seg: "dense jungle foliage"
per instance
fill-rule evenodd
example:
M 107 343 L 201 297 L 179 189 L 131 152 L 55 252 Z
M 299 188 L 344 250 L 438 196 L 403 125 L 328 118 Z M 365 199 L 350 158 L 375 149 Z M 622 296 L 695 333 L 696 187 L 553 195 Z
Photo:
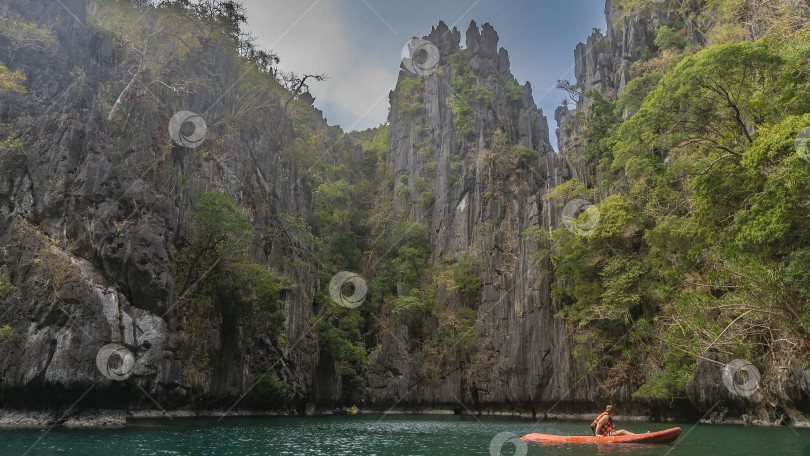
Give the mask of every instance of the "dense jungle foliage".
M 655 44 L 631 70 L 634 77 L 619 95 L 585 92 L 577 114 L 582 126 L 562 152 L 573 161 L 587 163 L 587 179 L 570 181 L 552 190 L 546 198 L 585 198 L 594 202 L 601 216 L 598 228 L 584 237 L 561 228 L 552 234 L 553 262 L 558 278 L 553 294 L 566 305 L 561 313 L 576 330 L 576 355 L 608 385 L 628 380 L 642 385 L 635 396 L 659 398 L 682 396 L 697 361 L 708 349 L 751 361 L 762 370 L 765 384 L 794 354 L 808 352 L 810 338 L 810 159 L 804 147 L 810 126 L 810 11 L 803 2 L 781 1 L 755 7 L 746 1 L 730 0 L 650 2 L 613 1 L 618 10 L 617 25 L 627 16 L 666 7 L 678 20 L 659 26 Z M 641 364 L 652 362 L 658 369 L 647 382 L 642 373 Z

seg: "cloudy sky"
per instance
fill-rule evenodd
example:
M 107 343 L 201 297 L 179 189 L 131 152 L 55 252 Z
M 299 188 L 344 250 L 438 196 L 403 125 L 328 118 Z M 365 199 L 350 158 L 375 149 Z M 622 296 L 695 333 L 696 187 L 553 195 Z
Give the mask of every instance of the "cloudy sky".
M 388 110 L 388 92 L 394 88 L 404 47 L 411 38 L 425 36 L 441 19 L 450 26 L 457 25 L 463 40 L 471 19 L 481 25 L 489 21 L 500 35 L 499 45 L 509 51 L 513 73 L 520 82 L 531 81 L 536 102 L 549 119 L 552 141 L 555 145 L 553 113 L 564 95 L 553 87 L 558 79 L 573 79 L 573 51 L 578 42 L 586 40 L 594 28 L 605 29 L 604 0 L 273 0 L 242 0 L 248 12 L 248 27 L 259 39 L 258 46 L 276 51 L 281 59 L 281 68 L 299 73 L 328 73 L 329 81 L 312 83 L 311 91 L 317 99 L 316 106 L 323 110 L 330 124 L 343 126 L 344 130 L 362 130 L 385 122 Z

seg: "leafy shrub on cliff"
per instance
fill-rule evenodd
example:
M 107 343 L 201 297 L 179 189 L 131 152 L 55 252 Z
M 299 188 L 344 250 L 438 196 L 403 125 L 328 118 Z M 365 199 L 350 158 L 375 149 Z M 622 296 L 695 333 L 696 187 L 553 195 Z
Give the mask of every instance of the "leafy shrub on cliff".
M 647 298 L 647 291 L 650 286 L 649 266 L 635 251 L 635 238 L 640 227 L 640 218 L 636 209 L 622 195 L 612 195 L 595 206 L 600 211 L 600 220 L 594 232 L 587 236 L 578 236 L 564 228 L 553 231 L 553 240 L 562 248 L 551 257 L 559 276 L 570 280 L 556 282 L 553 288 L 554 295 L 566 299 L 572 299 L 575 303 L 562 310 L 561 314 L 581 326 L 593 322 L 608 321 L 613 322 L 603 328 L 607 334 L 613 333 L 617 324 L 630 325 Z
M 785 279 L 786 288 L 795 291 L 805 303 L 802 310 L 806 312 L 810 312 L 810 248 L 805 248 L 791 253 L 786 260 L 787 264 L 785 271 Z
M 200 245 L 202 250 L 201 255 L 210 253 L 217 254 L 215 258 L 219 259 L 226 255 L 231 255 L 235 258 L 246 253 L 248 245 L 252 236 L 250 224 L 244 212 L 225 195 L 219 192 L 211 191 L 197 194 L 194 213 L 190 218 L 198 226 L 199 230 L 197 241 Z
M 38 226 L 30 224 L 26 219 L 16 219 L 11 223 L 11 228 L 18 232 L 18 235 L 32 241 L 35 247 L 32 252 L 32 267 L 30 271 L 33 277 L 52 304 L 56 304 L 59 299 L 58 294 L 67 282 L 73 268 L 67 252 L 69 245 L 65 241 L 51 237 Z
M 23 94 L 27 92 L 23 84 L 25 81 L 25 77 L 18 71 L 13 72 L 6 67 L 1 61 L 0 64 L 0 96 L 6 96 L 12 94 Z
M 451 56 L 450 61 L 450 65 L 453 71 L 457 74 L 462 74 L 470 72 L 470 61 L 465 51 L 463 50 L 459 50 Z
M 514 102 L 520 101 L 523 96 L 523 87 L 515 83 L 510 79 L 505 85 L 504 89 L 507 100 Z
M 584 144 L 580 151 L 586 161 L 590 164 L 595 165 L 597 169 L 603 169 L 608 167 L 612 160 L 615 141 L 612 133 L 619 123 L 620 119 L 615 107 L 615 99 L 607 98 L 598 91 L 592 89 L 584 93 L 588 103 L 587 113 L 577 113 L 582 126 L 580 134 Z
M 248 329 L 246 333 L 249 339 L 260 335 L 275 336 L 281 327 L 285 315 L 279 305 L 280 289 L 287 281 L 274 274 L 265 266 L 254 263 L 248 255 L 248 247 L 253 237 L 250 223 L 243 211 L 226 196 L 218 192 L 202 192 L 197 194 L 193 213 L 189 218 L 195 229 L 184 245 L 179 247 L 172 270 L 180 301 L 180 312 L 183 317 L 183 326 L 198 348 L 191 365 L 197 373 L 205 371 L 208 361 L 206 333 L 209 319 L 217 312 L 227 313 L 233 316 Z
M 412 117 L 423 114 L 426 110 L 423 98 L 424 83 L 421 77 L 409 77 L 401 80 L 398 84 L 396 89 L 393 108 L 398 109 Z
M 366 372 L 371 364 L 362 341 L 361 329 L 365 324 L 365 319 L 361 316 L 359 311 L 342 308 L 331 302 L 325 305 L 327 310 L 312 318 L 317 330 L 319 346 L 328 360 L 335 362 L 338 367 L 342 382 L 342 397 L 346 400 L 359 400 L 365 398 L 367 383 Z
M 480 264 L 480 260 L 477 256 L 470 252 L 465 252 L 460 260 L 453 266 L 452 283 L 449 289 L 458 293 L 462 297 L 462 301 L 470 306 L 476 306 L 480 298 L 480 294 L 483 284 L 481 279 Z
M 547 193 L 543 195 L 543 201 L 559 200 L 560 201 L 568 201 L 580 198 L 588 200 L 592 200 L 596 195 L 595 189 L 590 188 L 580 178 L 573 178 L 555 187 L 552 187 Z
M 421 207 L 425 210 L 430 209 L 433 205 L 435 201 L 435 197 L 433 191 L 428 189 L 421 192 L 418 198 L 418 201 Z
M 350 185 L 344 178 L 332 180 L 326 180 L 320 184 L 314 189 L 312 197 L 313 209 L 313 220 L 316 226 L 323 228 L 328 228 L 330 233 L 336 232 L 345 227 L 349 219 Z
M 633 395 L 634 397 L 658 399 L 664 399 L 676 397 L 684 397 L 687 384 L 693 374 L 696 363 L 693 356 L 689 353 L 674 347 L 667 349 L 664 356 L 664 371 L 653 374 Z
M 14 291 L 14 286 L 9 282 L 7 277 L 4 273 L 0 273 L 0 304 Z
M 0 128 L 6 131 L 6 138 L 0 141 L 0 165 L 5 165 L 9 162 L 17 161 L 21 158 L 23 158 L 28 155 L 28 152 L 20 137 L 13 131 L 10 125 L 6 124 L 0 124 Z
M 539 159 L 539 152 L 533 149 L 528 148 L 520 146 L 518 148 L 518 162 L 524 166 L 532 168 L 536 165 Z
M 616 114 L 623 117 L 625 116 L 630 117 L 638 111 L 645 98 L 651 91 L 655 89 L 663 76 L 660 72 L 645 72 L 642 76 L 635 78 L 628 82 L 623 91 L 619 94 L 616 106 Z
M 240 322 L 244 323 L 251 338 L 262 335 L 274 338 L 282 326 L 284 319 L 284 312 L 279 305 L 279 301 L 283 280 L 274 274 L 265 266 L 253 263 L 236 263 L 228 267 L 218 279 L 220 292 L 223 296 L 227 296 L 232 313 L 236 315 Z
M 662 51 L 670 49 L 683 50 L 687 44 L 686 38 L 676 31 L 665 25 L 664 25 L 659 28 L 654 44 Z
M 426 113 L 426 107 L 424 103 L 419 102 L 415 102 L 403 106 L 402 110 L 410 116 L 414 117 L 422 115 Z
M 454 124 L 460 139 L 469 136 L 474 133 L 474 129 L 473 110 L 470 106 L 461 96 L 454 94 L 447 98 L 448 107 L 450 107 L 454 117 Z
M 0 342 L 4 343 L 9 341 L 13 337 L 15 332 L 13 328 L 11 328 L 8 324 L 1 327 L 0 328 Z
M 224 267 L 244 260 L 252 236 L 250 223 L 241 209 L 222 193 L 211 191 L 197 194 L 193 214 L 188 218 L 194 223 L 195 231 L 189 245 L 184 247 L 177 262 L 178 267 L 176 279 L 181 296 L 203 285 L 221 263 Z
M 16 50 L 24 49 L 42 52 L 53 55 L 56 53 L 58 45 L 57 41 L 50 28 L 46 26 L 42 26 L 35 23 L 29 23 L 13 20 L 4 17 L 0 19 L 0 33 L 8 37 L 11 43 L 11 47 Z
M 422 245 L 412 237 L 411 240 L 399 247 L 396 253 L 396 258 L 392 259 L 392 264 L 398 274 L 399 283 L 408 286 L 413 286 L 418 285 L 419 281 L 423 274 L 427 265 L 429 249 Z
M 389 129 L 388 125 L 380 125 L 374 129 L 374 137 L 361 141 L 361 146 L 363 150 L 363 156 L 362 171 L 368 178 L 376 177 L 376 173 L 383 174 L 387 153 Z
M 453 113 L 455 126 L 459 141 L 474 133 L 474 106 L 487 106 L 492 102 L 493 93 L 483 85 L 476 84 L 474 76 L 470 72 L 470 64 L 466 52 L 462 50 L 451 56 L 451 67 L 453 71 L 453 76 L 451 83 L 454 93 L 445 100 Z
M 289 385 L 282 380 L 277 380 L 273 374 L 267 373 L 260 377 L 256 385 L 254 393 L 252 397 L 256 404 L 267 407 L 277 407 L 283 404 L 285 396 L 289 389 Z
M 488 147 L 481 151 L 475 158 L 475 164 L 479 171 L 487 176 L 489 181 L 486 197 L 502 196 L 508 193 L 515 193 L 519 190 L 514 170 L 520 165 L 530 169 L 536 167 L 540 152 L 512 143 L 501 128 L 491 136 Z

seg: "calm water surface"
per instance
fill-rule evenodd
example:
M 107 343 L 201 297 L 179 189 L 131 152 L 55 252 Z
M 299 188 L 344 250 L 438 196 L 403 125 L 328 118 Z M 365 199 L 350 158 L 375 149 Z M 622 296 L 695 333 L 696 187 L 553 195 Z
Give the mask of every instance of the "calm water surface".
M 494 437 L 503 431 L 521 435 L 532 432 L 574 435 L 585 435 L 589 423 L 557 422 L 534 422 L 523 420 L 461 416 L 361 415 L 354 416 L 229 418 L 219 422 L 213 419 L 138 420 L 124 428 L 101 430 L 77 430 L 55 429 L 47 433 L 43 430 L 0 430 L 0 455 L 69 455 L 92 456 L 149 455 L 373 455 L 383 456 L 428 455 L 491 455 L 490 446 Z M 576 445 L 550 446 L 528 445 L 528 455 L 659 455 L 663 456 L 722 455 L 793 455 L 810 456 L 810 429 L 768 428 L 681 424 L 681 437 L 673 444 L 645 445 Z M 620 428 L 641 432 L 665 429 L 675 425 L 643 423 L 618 423 Z M 501 449 L 501 455 L 516 455 L 514 443 L 506 443 Z M 516 454 L 527 454 L 519 447 Z

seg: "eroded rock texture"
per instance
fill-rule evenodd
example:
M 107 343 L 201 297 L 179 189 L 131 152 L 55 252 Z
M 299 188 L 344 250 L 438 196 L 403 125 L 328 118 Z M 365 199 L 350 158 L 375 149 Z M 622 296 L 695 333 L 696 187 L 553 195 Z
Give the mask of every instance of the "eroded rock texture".
M 47 1 L 10 0 L 0 4 L 8 18 L 50 25 L 57 40 L 54 52 L 15 48 L 0 42 L 0 58 L 26 75 L 28 94 L 0 101 L 0 118 L 23 138 L 26 154 L 4 154 L 0 178 L 0 269 L 16 287 L 0 311 L 14 333 L 0 345 L 0 404 L 21 407 L 68 405 L 93 386 L 82 405 L 156 407 L 136 384 L 166 408 L 191 405 L 228 407 L 248 391 L 262 373 L 269 372 L 288 384 L 287 402 L 305 409 L 308 402 L 331 403 L 341 392 L 332 367 L 319 365 L 320 355 L 311 323 L 313 296 L 317 288 L 316 262 L 308 246 L 276 221 L 277 211 L 307 217 L 309 192 L 289 155 L 282 153 L 293 137 L 292 124 L 279 103 L 278 108 L 239 126 L 237 133 L 224 136 L 218 121 L 234 101 L 224 89 L 223 103 L 210 107 L 218 95 L 201 90 L 187 99 L 156 99 L 138 86 L 127 100 L 127 110 L 111 122 L 93 99 L 113 85 L 118 45 L 88 25 L 83 0 Z M 278 341 L 268 337 L 246 340 L 241 327 L 224 313 L 208 322 L 203 334 L 210 347 L 208 368 L 200 373 L 188 370 L 195 348 L 180 324 L 177 294 L 170 266 L 190 229 L 186 221 L 193 208 L 193 195 L 206 190 L 218 190 L 248 213 L 255 239 L 249 249 L 252 259 L 295 283 L 281 294 L 286 317 L 283 330 L 292 348 L 283 357 Z M 171 143 L 167 129 L 169 119 L 177 110 L 206 111 L 209 131 L 207 141 L 225 141 L 224 153 L 203 155 Z M 130 382 L 115 382 L 102 376 L 96 366 L 97 350 L 109 343 L 121 343 L 135 355 L 136 365 Z M 241 75 L 212 49 L 209 55 L 189 59 L 183 68 L 193 75 L 219 75 L 225 89 Z M 316 370 L 322 386 L 316 387 Z
M 529 256 L 536 247 L 533 239 L 521 238 L 521 233 L 533 227 L 547 231 L 559 223 L 559 207 L 541 200 L 545 191 L 569 178 L 570 170 L 549 145 L 547 119 L 534 103 L 530 84 L 524 84 L 521 98 L 508 98 L 504 88 L 507 81 L 517 84 L 510 71 L 507 50 L 498 47 L 498 33 L 488 24 L 478 27 L 473 21 L 466 32 L 466 53 L 474 80 L 493 94 L 490 103 L 474 105 L 473 133 L 461 138 L 447 99 L 454 93 L 451 83 L 454 73 L 452 66 L 424 77 L 426 113 L 415 116 L 395 109 L 391 110 L 387 167 L 394 172 L 395 182 L 409 182 L 408 194 L 391 196 L 410 219 L 427 225 L 433 258 L 449 254 L 459 258 L 465 252 L 473 252 L 483 260 L 483 290 L 476 316 L 474 362 L 442 365 L 438 374 L 427 366 L 424 354 L 412 351 L 405 325 L 381 336 L 383 343 L 375 354 L 370 377 L 373 399 L 378 405 L 466 407 L 531 410 L 533 403 L 558 400 L 579 401 L 595 399 L 591 382 L 572 360 L 563 322 L 553 317 L 557 310 L 551 298 L 549 283 L 554 278 L 548 263 L 538 267 Z M 480 156 L 491 146 L 493 132 L 502 131 L 511 143 L 540 152 L 537 161 L 500 174 L 483 164 Z M 460 32 L 441 23 L 425 39 L 438 46 L 443 66 L 459 49 Z M 428 182 L 434 197 L 432 204 L 420 204 L 418 182 Z M 445 296 L 451 309 L 458 305 L 452 296 Z M 401 71 L 400 81 L 414 75 Z

